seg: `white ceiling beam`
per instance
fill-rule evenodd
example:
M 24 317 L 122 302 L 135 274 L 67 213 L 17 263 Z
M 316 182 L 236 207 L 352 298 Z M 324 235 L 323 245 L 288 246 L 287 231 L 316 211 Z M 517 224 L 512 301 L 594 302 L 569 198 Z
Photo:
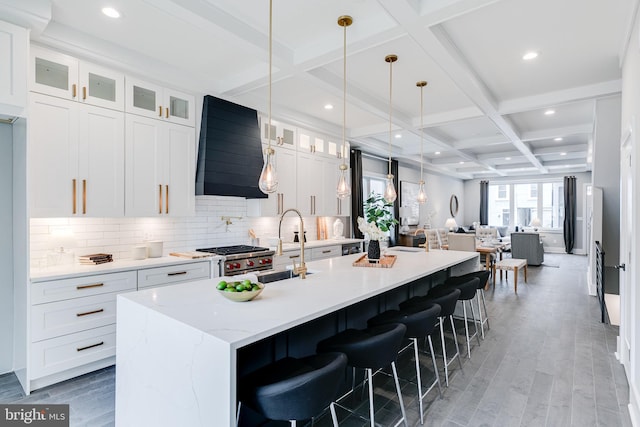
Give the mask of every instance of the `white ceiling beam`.
M 486 146 L 504 144 L 508 144 L 512 143 L 502 135 L 497 135 L 483 138 L 477 138 L 467 139 L 455 142 L 452 144 L 455 148 L 460 150 L 472 148 L 476 148 L 480 146 Z
M 499 152 L 481 154 L 477 155 L 478 160 L 486 161 L 496 159 L 504 159 L 505 157 L 518 158 L 522 158 L 522 152 L 514 150 L 515 151 Z
M 422 7 L 419 11 L 423 18 L 424 25 L 432 26 L 458 17 L 499 1 L 500 0 L 431 0 L 422 2 Z
M 552 105 L 559 105 L 582 101 L 594 98 L 610 96 L 621 92 L 622 82 L 618 79 L 594 84 L 556 91 L 543 94 L 508 100 L 500 102 L 498 109 L 499 113 L 503 115 L 510 114 L 546 108 Z
M 524 141 L 531 141 L 552 139 L 558 137 L 564 137 L 572 135 L 585 134 L 593 134 L 593 123 L 585 123 L 582 124 L 564 127 L 539 130 L 525 132 L 521 134 L 521 139 Z
M 582 153 L 586 156 L 588 148 L 588 144 L 578 144 L 574 145 L 561 145 L 555 146 L 535 149 L 533 154 L 538 155 L 557 154 L 562 152 L 569 153 L 574 153 L 578 152 Z
M 587 164 L 583 158 L 575 158 L 573 159 L 569 158 L 565 160 L 558 160 L 548 161 L 544 164 L 550 167 L 562 167 L 566 165 L 577 166 L 585 166 L 585 168 Z
M 440 126 L 455 122 L 481 117 L 484 115 L 481 110 L 475 106 L 474 106 L 433 114 L 425 114 L 423 118 L 425 128 Z M 420 125 L 420 117 L 413 120 L 414 127 L 418 128 Z

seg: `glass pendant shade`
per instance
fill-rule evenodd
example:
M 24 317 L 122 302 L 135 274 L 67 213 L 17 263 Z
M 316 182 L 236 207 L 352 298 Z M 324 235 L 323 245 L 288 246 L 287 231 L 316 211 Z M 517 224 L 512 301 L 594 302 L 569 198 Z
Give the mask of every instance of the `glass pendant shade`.
M 344 169 L 341 164 L 340 171 L 340 176 L 338 182 L 336 195 L 337 194 L 338 199 L 343 200 L 351 195 L 351 192 L 346 175 L 346 166 Z
M 425 183 L 422 179 L 419 184 L 419 191 L 417 196 L 417 200 L 419 204 L 423 204 L 427 202 L 427 197 L 425 191 Z
M 259 180 L 259 187 L 262 192 L 266 194 L 272 193 L 277 190 L 278 183 L 275 164 L 275 151 L 268 147 L 265 151 L 266 155 L 264 163 Z
M 388 175 L 387 178 L 387 182 L 384 194 L 384 198 L 386 202 L 391 203 L 392 203 L 396 200 L 397 196 L 396 190 L 393 181 L 393 175 Z

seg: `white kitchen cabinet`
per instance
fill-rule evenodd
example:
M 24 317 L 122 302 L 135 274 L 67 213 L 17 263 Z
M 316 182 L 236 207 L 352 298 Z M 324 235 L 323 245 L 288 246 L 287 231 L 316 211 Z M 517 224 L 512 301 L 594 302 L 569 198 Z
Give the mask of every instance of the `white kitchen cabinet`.
M 315 156 L 311 153 L 303 153 L 297 152 L 297 165 L 298 169 L 297 180 L 297 209 L 305 216 L 317 215 L 319 211 L 318 207 L 321 211 L 324 161 L 320 156 Z
M 28 30 L 0 20 L 0 58 L 3 58 L 0 62 L 0 114 L 12 116 L 17 115 L 23 115 L 23 111 L 27 104 L 27 67 L 28 41 L 29 39 Z
M 271 146 L 278 149 L 278 147 L 292 150 L 296 150 L 296 128 L 280 122 L 272 120 L 271 123 Z M 267 144 L 269 141 L 269 132 L 268 117 L 264 116 L 260 116 L 260 120 L 261 136 L 263 144 Z
M 194 128 L 151 119 L 127 113 L 126 122 L 125 151 L 126 155 L 125 182 L 126 187 L 125 212 L 127 216 L 157 216 L 161 215 L 184 216 L 193 215 L 195 207 L 195 132 Z
M 32 217 L 60 217 L 83 216 L 116 217 L 124 216 L 124 113 L 108 109 L 80 104 L 73 101 L 32 93 L 30 107 L 28 157 L 29 161 L 29 193 Z
M 126 77 L 126 112 L 140 115 L 160 120 L 193 127 L 195 124 L 195 97 L 178 91 L 133 78 Z
M 276 168 L 278 179 L 278 187 L 276 192 L 269 194 L 267 198 L 247 200 L 247 215 L 251 217 L 270 216 L 274 216 L 281 215 L 287 208 L 296 208 L 296 183 L 297 175 L 296 152 L 291 150 L 273 147 L 276 153 Z M 263 143 L 263 153 L 267 146 Z
M 115 363 L 116 327 L 116 298 L 119 293 L 136 290 L 136 271 L 129 271 L 31 283 L 30 302 L 29 361 L 29 389 L 35 389 L 104 367 Z
M 165 267 L 158 267 L 138 270 L 138 289 L 162 286 L 201 279 L 206 279 L 211 277 L 211 261 L 203 261 L 199 262 Z
M 124 74 L 119 72 L 77 59 L 71 56 L 32 45 L 31 50 L 31 77 L 30 90 L 36 92 L 82 103 L 122 111 L 124 110 Z
M 331 246 L 327 246 L 312 248 L 310 251 L 310 260 L 318 260 L 342 256 L 342 245 L 333 245 Z

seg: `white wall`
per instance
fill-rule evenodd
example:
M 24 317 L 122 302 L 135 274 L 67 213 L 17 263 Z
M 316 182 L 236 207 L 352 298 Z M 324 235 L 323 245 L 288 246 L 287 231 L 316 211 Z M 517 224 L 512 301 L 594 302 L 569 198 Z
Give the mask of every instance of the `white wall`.
M 620 154 L 619 150 L 620 140 L 621 106 L 621 97 L 617 96 L 612 98 L 600 99 L 596 102 L 596 120 L 593 149 L 593 185 L 603 189 L 603 205 L 602 240 L 603 248 L 606 254 L 606 265 L 614 265 L 619 263 L 620 211 Z
M 571 174 L 576 176 L 577 197 L 576 200 L 577 205 L 576 220 L 576 231 L 574 249 L 574 254 L 582 254 L 586 253 L 584 238 L 584 234 L 586 227 L 586 219 L 584 216 L 584 209 L 585 197 L 584 190 L 585 184 L 591 183 L 592 176 L 590 172 Z M 470 180 L 464 182 L 465 216 L 468 223 L 479 221 L 480 191 L 480 179 Z M 490 184 L 502 182 L 509 183 L 520 183 L 543 182 L 553 179 L 558 180 L 563 180 L 563 175 L 537 175 L 528 177 L 494 178 L 489 180 Z M 563 235 L 559 235 L 560 246 L 563 246 Z
M 13 250 L 13 240 L 12 236 L 13 224 L 12 199 L 13 195 L 12 186 L 12 160 L 13 156 L 12 152 L 13 138 L 11 125 L 5 124 L 0 124 L 0 350 L 0 374 L 13 370 Z

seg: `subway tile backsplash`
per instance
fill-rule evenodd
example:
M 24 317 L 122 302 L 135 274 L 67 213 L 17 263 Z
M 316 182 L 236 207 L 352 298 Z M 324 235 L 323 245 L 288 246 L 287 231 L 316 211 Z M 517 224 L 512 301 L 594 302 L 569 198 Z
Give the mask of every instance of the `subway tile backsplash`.
M 248 231 L 252 228 L 261 239 L 260 245 L 269 247 L 268 238 L 278 236 L 278 217 L 247 218 L 247 204 L 245 198 L 218 196 L 196 196 L 195 217 L 109 218 L 32 218 L 30 224 L 30 248 L 31 264 L 32 268 L 47 267 L 51 262 L 51 257 L 46 256 L 61 247 L 78 255 L 101 252 L 113 253 L 114 259 L 131 258 L 131 247 L 143 244 L 145 240 L 162 240 L 164 255 L 176 251 L 190 251 L 198 248 L 252 243 Z M 282 225 L 283 241 L 292 241 L 294 231 L 298 229 L 298 220 L 296 215 L 288 214 Z M 304 218 L 308 241 L 317 239 L 316 217 Z M 334 218 L 327 218 L 329 235 Z M 345 230 L 349 230 L 348 219 L 344 217 Z M 221 218 L 232 217 L 229 225 Z

